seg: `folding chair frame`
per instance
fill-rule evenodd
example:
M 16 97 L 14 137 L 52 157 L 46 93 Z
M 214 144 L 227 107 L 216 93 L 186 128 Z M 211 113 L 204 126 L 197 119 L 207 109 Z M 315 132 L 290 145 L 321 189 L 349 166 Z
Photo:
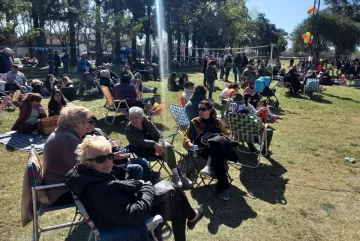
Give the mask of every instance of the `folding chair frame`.
M 81 215 L 84 217 L 86 222 L 89 226 L 91 230 L 87 241 L 91 241 L 94 235 L 96 241 L 100 240 L 101 235 L 95 224 L 91 219 L 91 218 L 87 212 L 80 199 L 76 194 L 72 194 L 75 202 L 75 204 Z M 145 225 L 147 226 L 147 231 L 150 232 L 153 241 L 157 241 L 157 238 L 155 237 L 154 230 L 164 221 L 162 217 L 160 215 L 156 215 L 156 216 L 151 217 L 145 221 Z M 165 241 L 169 239 L 170 239 L 173 234 L 172 228 L 166 223 L 165 222 L 165 226 L 169 232 L 170 233 L 166 236 L 161 239 Z
M 120 112 L 124 114 L 127 119 L 129 119 L 128 113 L 129 107 L 127 103 L 126 99 L 116 100 L 113 99 L 109 90 L 108 87 L 104 86 L 101 86 L 101 89 L 107 102 L 109 105 L 107 112 L 104 115 L 106 124 L 112 125 L 114 122 L 118 112 L 120 111 Z M 112 107 L 115 111 L 113 118 L 111 122 L 108 121 L 108 115 L 111 109 Z M 125 102 L 126 108 L 120 108 L 120 105 Z
M 309 79 L 308 78 L 307 83 L 308 84 L 304 85 L 304 94 L 308 94 L 309 96 L 308 89 L 310 84 L 309 80 L 311 81 L 316 80 L 315 84 L 316 86 L 314 91 L 312 92 L 316 92 L 318 93 L 317 97 L 320 98 L 320 80 L 318 79 Z M 312 88 L 314 88 L 313 86 Z
M 68 227 L 73 227 L 84 222 L 80 213 L 76 209 L 74 218 L 72 222 L 44 227 L 39 226 L 39 216 L 47 212 L 58 210 L 62 210 L 68 208 L 75 207 L 75 204 L 72 204 L 64 206 L 46 208 L 40 207 L 40 210 L 38 211 L 36 191 L 41 190 L 45 190 L 53 188 L 61 187 L 65 186 L 65 183 L 38 186 L 36 183 L 34 171 L 33 163 L 28 163 L 28 168 L 30 175 L 31 182 L 32 188 L 31 186 L 32 197 L 33 219 L 33 241 L 38 241 L 40 237 L 41 233 L 58 229 Z M 75 221 L 77 216 L 80 214 L 80 217 L 78 221 Z M 72 229 L 70 229 L 69 232 L 70 233 Z

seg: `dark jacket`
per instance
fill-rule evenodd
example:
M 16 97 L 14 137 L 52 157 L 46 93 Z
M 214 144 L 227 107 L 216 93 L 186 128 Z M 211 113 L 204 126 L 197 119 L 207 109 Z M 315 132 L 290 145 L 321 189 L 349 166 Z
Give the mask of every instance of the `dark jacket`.
M 58 54 L 54 54 L 54 66 L 61 66 L 61 60 L 59 55 Z
M 207 64 L 208 66 L 208 61 L 205 59 L 204 58 L 202 65 L 203 63 L 203 74 L 206 74 Z
M 243 68 L 247 66 L 249 63 L 247 56 L 243 56 L 242 59 L 242 66 Z
M 216 79 L 216 72 L 215 72 L 213 67 L 210 65 L 209 64 L 206 70 L 206 79 L 207 83 L 213 83 Z
M 206 96 L 202 94 L 196 93 L 194 93 L 188 102 L 185 106 L 185 110 L 190 120 L 194 119 L 194 118 L 199 116 L 198 107 L 201 101 L 206 100 L 207 100 Z
M 129 99 L 127 101 L 127 103 L 135 103 L 136 101 L 137 96 L 135 86 L 131 85 L 131 84 L 126 82 L 122 82 L 115 85 L 113 91 L 112 90 L 112 95 L 115 100 L 125 99 Z
M 48 104 L 48 110 L 50 118 L 52 116 L 60 115 L 61 109 L 61 105 L 59 104 L 54 100 L 50 100 Z
M 46 142 L 44 147 L 43 158 L 43 176 L 44 184 L 48 185 L 49 184 L 63 183 L 65 180 L 65 175 L 78 163 L 77 156 L 75 153 L 77 146 L 82 143 L 83 139 L 71 128 L 57 128 L 48 138 Z M 55 188 L 47 190 L 47 194 L 50 202 L 51 203 L 55 202 L 58 198 L 70 190 L 66 187 L 59 188 Z
M 116 171 L 113 170 L 111 174 L 104 174 L 88 168 L 80 164 L 72 168 L 66 175 L 66 185 L 73 193 L 78 195 L 80 199 L 92 220 L 100 231 L 101 239 L 105 236 L 111 236 L 111 240 L 122 240 L 126 241 L 139 240 L 147 240 L 147 230 L 144 223 L 149 217 L 152 209 L 155 196 L 155 191 L 153 186 L 149 185 L 143 185 L 140 181 L 130 180 L 119 180 L 116 175 Z
M 23 101 L 20 106 L 20 110 L 18 119 L 16 121 L 11 130 L 18 130 L 21 125 L 30 117 L 32 111 L 32 107 L 30 102 L 28 101 Z M 45 114 L 40 114 L 39 112 L 39 119 L 41 119 L 47 117 L 47 115 Z M 42 104 L 41 107 L 43 107 Z
M 127 139 L 132 146 L 136 148 L 136 154 L 140 157 L 146 157 L 153 156 L 155 152 L 154 145 L 156 143 L 160 140 L 161 135 L 160 132 L 152 122 L 145 118 L 144 117 L 142 124 L 143 130 L 138 129 L 130 124 L 127 125 L 126 130 L 126 135 Z M 149 134 L 147 135 L 151 137 L 149 139 L 145 139 L 145 134 Z
M 234 66 L 240 68 L 242 67 L 242 57 L 240 56 L 236 56 L 234 59 Z
M 51 94 L 53 90 L 56 86 L 57 86 L 61 84 L 61 82 L 56 80 L 55 80 L 53 84 L 53 88 L 51 90 L 51 85 L 49 80 L 46 80 L 44 83 L 44 88 L 46 88 Z
M 68 54 L 64 54 L 61 58 L 61 60 L 63 63 L 64 64 L 68 64 L 69 62 L 70 56 Z
M 11 65 L 13 65 L 13 61 L 12 57 L 7 55 L 4 53 L 0 53 L 0 73 L 6 73 L 10 71 L 11 69 Z

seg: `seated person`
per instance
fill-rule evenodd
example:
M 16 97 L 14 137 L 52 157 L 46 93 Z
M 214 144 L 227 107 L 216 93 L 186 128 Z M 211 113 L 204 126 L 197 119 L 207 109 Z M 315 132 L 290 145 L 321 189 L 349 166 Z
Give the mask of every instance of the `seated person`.
M 167 82 L 168 90 L 171 91 L 177 91 L 181 88 L 177 85 L 176 80 L 176 73 L 173 72 L 168 79 L 168 84 Z
M 78 106 L 70 106 L 68 107 L 64 107 L 61 111 L 58 122 L 58 128 L 52 133 L 50 135 L 45 143 L 43 155 L 43 179 L 45 185 L 55 184 L 64 182 L 66 173 L 74 167 L 78 163 L 77 156 L 75 153 L 77 146 L 82 143 L 83 139 L 82 136 L 86 135 L 86 132 L 89 124 L 89 120 L 91 113 L 89 110 Z M 47 190 L 47 194 L 50 204 L 54 206 L 60 206 L 70 204 L 74 202 L 72 195 L 67 187 L 61 187 L 59 188 L 51 189 Z
M 320 84 L 325 85 L 329 85 L 329 86 L 333 85 L 333 83 L 331 79 L 331 77 L 329 71 L 326 71 L 322 77 L 322 79 L 320 83 Z
M 255 89 L 255 85 L 254 81 L 250 81 L 249 83 L 248 81 L 248 86 L 246 87 L 244 91 L 244 96 L 245 94 L 249 94 L 251 95 L 255 93 L 256 92 Z
M 108 87 L 110 91 L 112 90 L 114 83 L 112 82 L 111 75 L 110 71 L 106 69 L 104 71 L 104 69 L 100 71 L 99 70 L 98 76 L 97 76 L 99 80 L 99 84 L 100 86 L 104 86 Z
M 304 85 L 306 85 L 308 79 L 317 78 L 316 72 L 312 70 L 309 70 L 307 73 L 306 77 L 305 75 Z
M 20 90 L 23 92 L 31 92 L 32 90 L 33 89 L 29 86 L 27 86 L 27 80 L 24 74 L 18 70 L 18 66 L 17 65 L 13 65 L 12 64 L 11 69 L 7 74 L 7 82 L 5 85 L 5 91 L 13 91 Z
M 90 135 L 101 136 L 105 138 L 105 139 L 109 141 L 112 147 L 112 153 L 121 152 L 123 155 L 120 157 L 124 159 L 114 159 L 114 165 L 120 165 L 124 168 L 128 169 L 129 174 L 132 178 L 130 179 L 150 181 L 150 171 L 148 163 L 146 159 L 142 158 L 130 158 L 131 154 L 129 153 L 125 153 L 124 149 L 120 147 L 121 143 L 120 141 L 112 139 L 102 130 L 99 128 L 95 128 L 97 122 L 97 118 L 93 115 L 89 119 L 89 124 L 86 135 Z M 82 137 L 85 138 L 85 136 Z
M 192 182 L 184 176 L 182 176 L 177 166 L 175 153 L 173 147 L 170 143 L 161 140 L 161 136 L 160 132 L 153 123 L 146 118 L 144 118 L 144 113 L 142 109 L 138 107 L 132 107 L 129 111 L 129 116 L 130 122 L 127 126 L 125 131 L 127 139 L 132 146 L 136 149 L 136 153 L 138 157 L 142 157 L 146 159 L 151 158 L 155 156 L 164 160 L 172 172 L 172 179 L 176 186 L 181 187 L 187 188 L 192 186 Z
M 130 78 L 134 78 L 134 76 L 130 69 L 130 66 L 129 65 L 125 65 L 122 74 L 121 72 L 121 76 L 124 74 L 128 75 Z
M 231 85 L 231 89 L 230 86 L 228 90 L 226 93 L 226 98 L 231 98 L 236 92 L 237 94 L 240 89 L 240 87 L 238 83 L 235 83 Z
M 203 217 L 204 205 L 199 205 L 195 210 L 191 207 L 185 194 L 179 188 L 175 188 L 175 191 L 172 197 L 168 197 L 164 201 L 156 203 L 155 188 L 150 182 L 145 182 L 141 180 L 130 180 L 119 174 L 116 167 L 113 163 L 114 156 L 112 152 L 111 144 L 103 137 L 95 136 L 87 136 L 77 149 L 77 159 L 81 162 L 67 173 L 66 178 L 66 185 L 72 192 L 80 197 L 83 204 L 97 228 L 99 229 L 101 236 L 101 240 L 148 240 L 147 228 L 143 223 L 150 217 L 158 214 L 162 216 L 165 222 L 171 221 L 175 240 L 182 241 L 186 240 L 185 228 L 186 220 L 188 229 L 193 229 L 197 222 Z
M 259 93 L 255 93 L 251 95 L 251 100 L 250 104 L 256 109 L 258 108 L 259 102 L 261 98 L 260 94 Z
M 62 92 L 66 99 L 70 100 L 70 101 L 75 99 L 76 91 L 73 84 L 72 80 L 70 80 L 65 74 L 62 78 L 62 83 L 60 87 L 61 92 Z
M 185 84 L 189 81 L 188 78 L 189 77 L 185 74 L 182 74 L 179 79 L 178 84 L 181 89 L 185 88 Z
M 28 93 L 25 97 L 20 106 L 20 111 L 19 116 L 11 130 L 18 131 L 24 133 L 30 133 L 36 130 L 42 131 L 41 130 L 41 126 L 38 120 L 47 117 L 44 108 L 41 104 L 42 97 L 41 95 L 37 93 L 33 94 L 34 93 Z
M 102 93 L 99 83 L 99 80 L 97 78 L 97 71 L 96 69 L 91 67 L 89 70 L 89 72 L 87 72 L 85 76 L 86 88 L 87 90 L 91 90 L 92 88 L 96 86 L 98 89 L 100 94 L 101 93 Z
M 59 86 L 60 84 L 54 76 L 55 75 L 49 74 L 46 79 L 44 83 L 43 89 L 42 92 L 43 96 L 50 96 L 52 94 L 53 90 L 57 88 L 58 84 Z
M 298 73 L 297 73 L 295 68 L 291 67 L 289 70 L 289 71 L 285 76 L 284 82 L 287 82 L 291 84 L 292 88 L 292 89 L 289 87 L 290 88 L 289 90 L 290 94 L 296 95 L 299 91 L 301 88 L 301 84 L 300 82 Z M 293 88 L 294 92 L 294 94 L 292 91 Z
M 152 88 L 145 86 L 142 81 L 140 72 L 139 72 L 135 73 L 133 80 L 132 78 L 131 80 L 131 84 L 134 85 L 137 80 L 140 80 L 142 84 L 141 83 L 142 87 L 142 92 L 145 93 L 155 93 L 157 92 L 157 88 L 156 87 Z
M 130 84 L 130 78 L 129 76 L 124 74 L 121 79 L 120 83 L 117 83 L 112 91 L 112 95 L 114 99 L 114 100 L 118 100 L 125 99 L 129 107 L 135 106 L 139 106 L 143 109 L 143 105 L 142 102 L 137 100 L 137 95 L 135 86 Z M 121 102 L 120 107 L 121 108 L 126 108 L 126 104 Z
M 48 104 L 48 108 L 49 116 L 53 116 L 60 115 L 61 109 L 67 105 L 68 103 L 68 101 L 63 94 L 59 89 L 55 89 L 52 93 L 50 100 Z
M 194 119 L 194 118 L 199 116 L 198 107 L 199 103 L 204 100 L 207 100 L 205 87 L 200 85 L 201 86 L 196 86 L 194 92 L 189 101 L 185 106 L 185 110 L 190 120 Z
M 225 165 L 226 159 L 234 161 L 237 161 L 237 156 L 235 151 L 233 148 L 229 138 L 222 138 L 225 136 L 229 136 L 230 132 L 226 130 L 221 120 L 216 117 L 216 113 L 211 102 L 204 100 L 198 105 L 199 117 L 192 119 L 190 125 L 187 129 L 184 138 L 184 145 L 192 150 L 194 144 L 202 148 L 199 154 L 203 157 L 208 160 L 206 165 L 200 172 L 201 175 L 210 176 L 213 170 L 218 181 L 217 184 L 217 190 L 219 191 L 221 200 L 229 200 L 229 189 L 230 185 L 227 177 Z M 217 141 L 209 141 L 205 145 L 202 138 L 209 134 L 213 134 L 217 135 Z
M 227 91 L 231 88 L 233 88 L 232 85 L 234 84 L 226 84 L 224 89 L 222 91 L 219 97 L 220 101 L 222 102 L 224 100 L 228 99 L 226 96 Z
M 42 94 L 43 84 L 43 82 L 38 79 L 34 79 L 30 81 L 28 81 L 28 85 L 30 85 L 32 89 L 32 93 L 35 93 Z
M 254 69 L 252 65 L 249 64 L 249 66 L 248 64 L 242 74 L 242 78 L 246 78 L 249 81 L 255 81 L 255 76 L 253 74 L 253 69 Z M 258 71 L 260 72 L 261 68 L 260 67 Z M 260 76 L 260 73 L 259 74 Z
M 111 65 L 112 64 L 106 63 L 105 62 L 102 66 L 102 69 L 105 70 L 109 71 L 110 75 L 110 78 L 119 80 L 120 78 L 110 69 Z M 99 72 L 99 78 L 101 77 Z
M 282 119 L 282 117 L 278 115 L 272 114 L 270 110 L 267 106 L 267 104 L 266 100 L 261 100 L 260 103 L 258 114 L 259 117 L 263 123 L 267 123 L 267 120 L 271 120 L 274 121 L 278 119 Z
M 286 69 L 285 68 L 281 68 L 279 74 L 279 76 L 284 77 L 285 77 L 286 71 Z
M 189 81 L 187 81 L 184 86 L 184 90 L 182 94 L 182 96 L 184 96 L 186 100 L 186 102 L 188 102 L 193 94 L 194 92 L 195 84 L 193 82 Z

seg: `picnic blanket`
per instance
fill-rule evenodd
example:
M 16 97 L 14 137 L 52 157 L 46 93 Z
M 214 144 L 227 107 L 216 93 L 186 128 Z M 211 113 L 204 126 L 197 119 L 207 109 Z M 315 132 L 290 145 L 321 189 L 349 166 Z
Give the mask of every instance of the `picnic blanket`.
M 33 144 L 35 149 L 38 153 L 42 153 L 44 148 L 45 143 L 48 137 L 40 135 L 26 134 L 14 131 L 13 131 L 2 134 L 0 134 L 0 143 L 4 144 L 7 148 L 29 152 L 31 148 Z

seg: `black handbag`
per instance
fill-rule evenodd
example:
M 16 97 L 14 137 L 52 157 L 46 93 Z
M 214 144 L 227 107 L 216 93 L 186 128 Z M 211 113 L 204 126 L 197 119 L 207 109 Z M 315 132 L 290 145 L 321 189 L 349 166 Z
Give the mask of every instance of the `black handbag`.
M 172 183 L 166 180 L 164 180 L 154 185 L 155 191 L 155 198 L 154 205 L 157 205 L 172 197 L 175 197 L 175 191 L 174 187 Z

